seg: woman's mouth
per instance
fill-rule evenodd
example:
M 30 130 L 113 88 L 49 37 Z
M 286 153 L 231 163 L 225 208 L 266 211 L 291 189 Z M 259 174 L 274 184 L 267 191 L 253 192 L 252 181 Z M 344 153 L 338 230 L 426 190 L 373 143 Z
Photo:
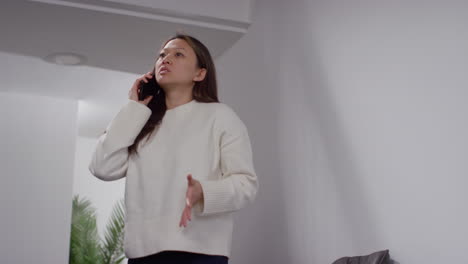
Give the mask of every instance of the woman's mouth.
M 164 74 L 170 72 L 170 70 L 168 68 L 164 67 L 162 67 L 159 71 L 160 74 Z

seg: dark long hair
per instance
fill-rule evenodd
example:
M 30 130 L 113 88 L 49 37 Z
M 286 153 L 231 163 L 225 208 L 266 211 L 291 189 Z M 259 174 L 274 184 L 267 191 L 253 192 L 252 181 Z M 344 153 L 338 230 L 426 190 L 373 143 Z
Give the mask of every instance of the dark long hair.
M 195 83 L 193 87 L 193 94 L 192 92 L 193 99 L 199 102 L 219 102 L 217 92 L 216 70 L 210 53 L 206 46 L 197 39 L 191 36 L 184 34 L 177 34 L 169 39 L 161 46 L 164 47 L 170 40 L 179 39 L 185 40 L 194 51 L 196 55 L 197 65 L 200 68 L 206 68 L 206 73 L 205 78 L 201 81 Z M 129 156 L 133 154 L 138 154 L 137 147 L 140 141 L 146 137 L 149 138 L 156 128 L 161 122 L 167 109 L 165 98 L 165 93 L 163 89 L 161 89 L 160 93 L 149 102 L 148 107 L 153 111 L 149 119 L 136 138 L 134 143 L 128 147 Z M 155 77 L 155 67 L 153 63 L 152 73 Z

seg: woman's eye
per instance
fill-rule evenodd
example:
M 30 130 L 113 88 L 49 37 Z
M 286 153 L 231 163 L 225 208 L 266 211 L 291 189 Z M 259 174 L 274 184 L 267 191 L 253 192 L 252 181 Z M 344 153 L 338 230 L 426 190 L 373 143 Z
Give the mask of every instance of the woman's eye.
M 183 56 L 183 54 L 179 52 L 178 53 L 177 51 L 176 56 Z
M 166 55 L 164 53 L 160 53 L 159 56 L 160 57 L 164 57 Z

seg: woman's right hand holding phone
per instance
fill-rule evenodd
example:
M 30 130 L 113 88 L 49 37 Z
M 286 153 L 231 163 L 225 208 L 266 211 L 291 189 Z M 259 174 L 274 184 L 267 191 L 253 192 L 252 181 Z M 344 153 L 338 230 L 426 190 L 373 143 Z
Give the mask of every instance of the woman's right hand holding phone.
M 138 97 L 140 82 L 144 81 L 142 82 L 148 83 L 148 79 L 151 79 L 152 77 L 152 72 L 149 72 L 145 74 L 138 78 L 137 78 L 129 92 L 129 99 L 143 104 L 146 105 L 152 100 L 153 96 L 149 96 L 143 100 L 141 102 L 139 99 L 139 95 Z

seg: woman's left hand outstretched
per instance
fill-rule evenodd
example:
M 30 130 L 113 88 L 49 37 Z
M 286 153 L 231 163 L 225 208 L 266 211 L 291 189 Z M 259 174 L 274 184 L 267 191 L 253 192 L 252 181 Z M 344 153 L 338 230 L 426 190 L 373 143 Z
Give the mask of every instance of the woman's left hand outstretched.
M 203 199 L 203 192 L 202 187 L 199 181 L 193 179 L 191 174 L 190 173 L 187 177 L 188 185 L 186 195 L 186 204 L 184 209 L 182 213 L 181 219 L 178 227 L 182 226 L 186 227 L 189 220 L 190 222 L 191 220 L 191 212 L 193 205 L 197 203 L 198 201 Z

